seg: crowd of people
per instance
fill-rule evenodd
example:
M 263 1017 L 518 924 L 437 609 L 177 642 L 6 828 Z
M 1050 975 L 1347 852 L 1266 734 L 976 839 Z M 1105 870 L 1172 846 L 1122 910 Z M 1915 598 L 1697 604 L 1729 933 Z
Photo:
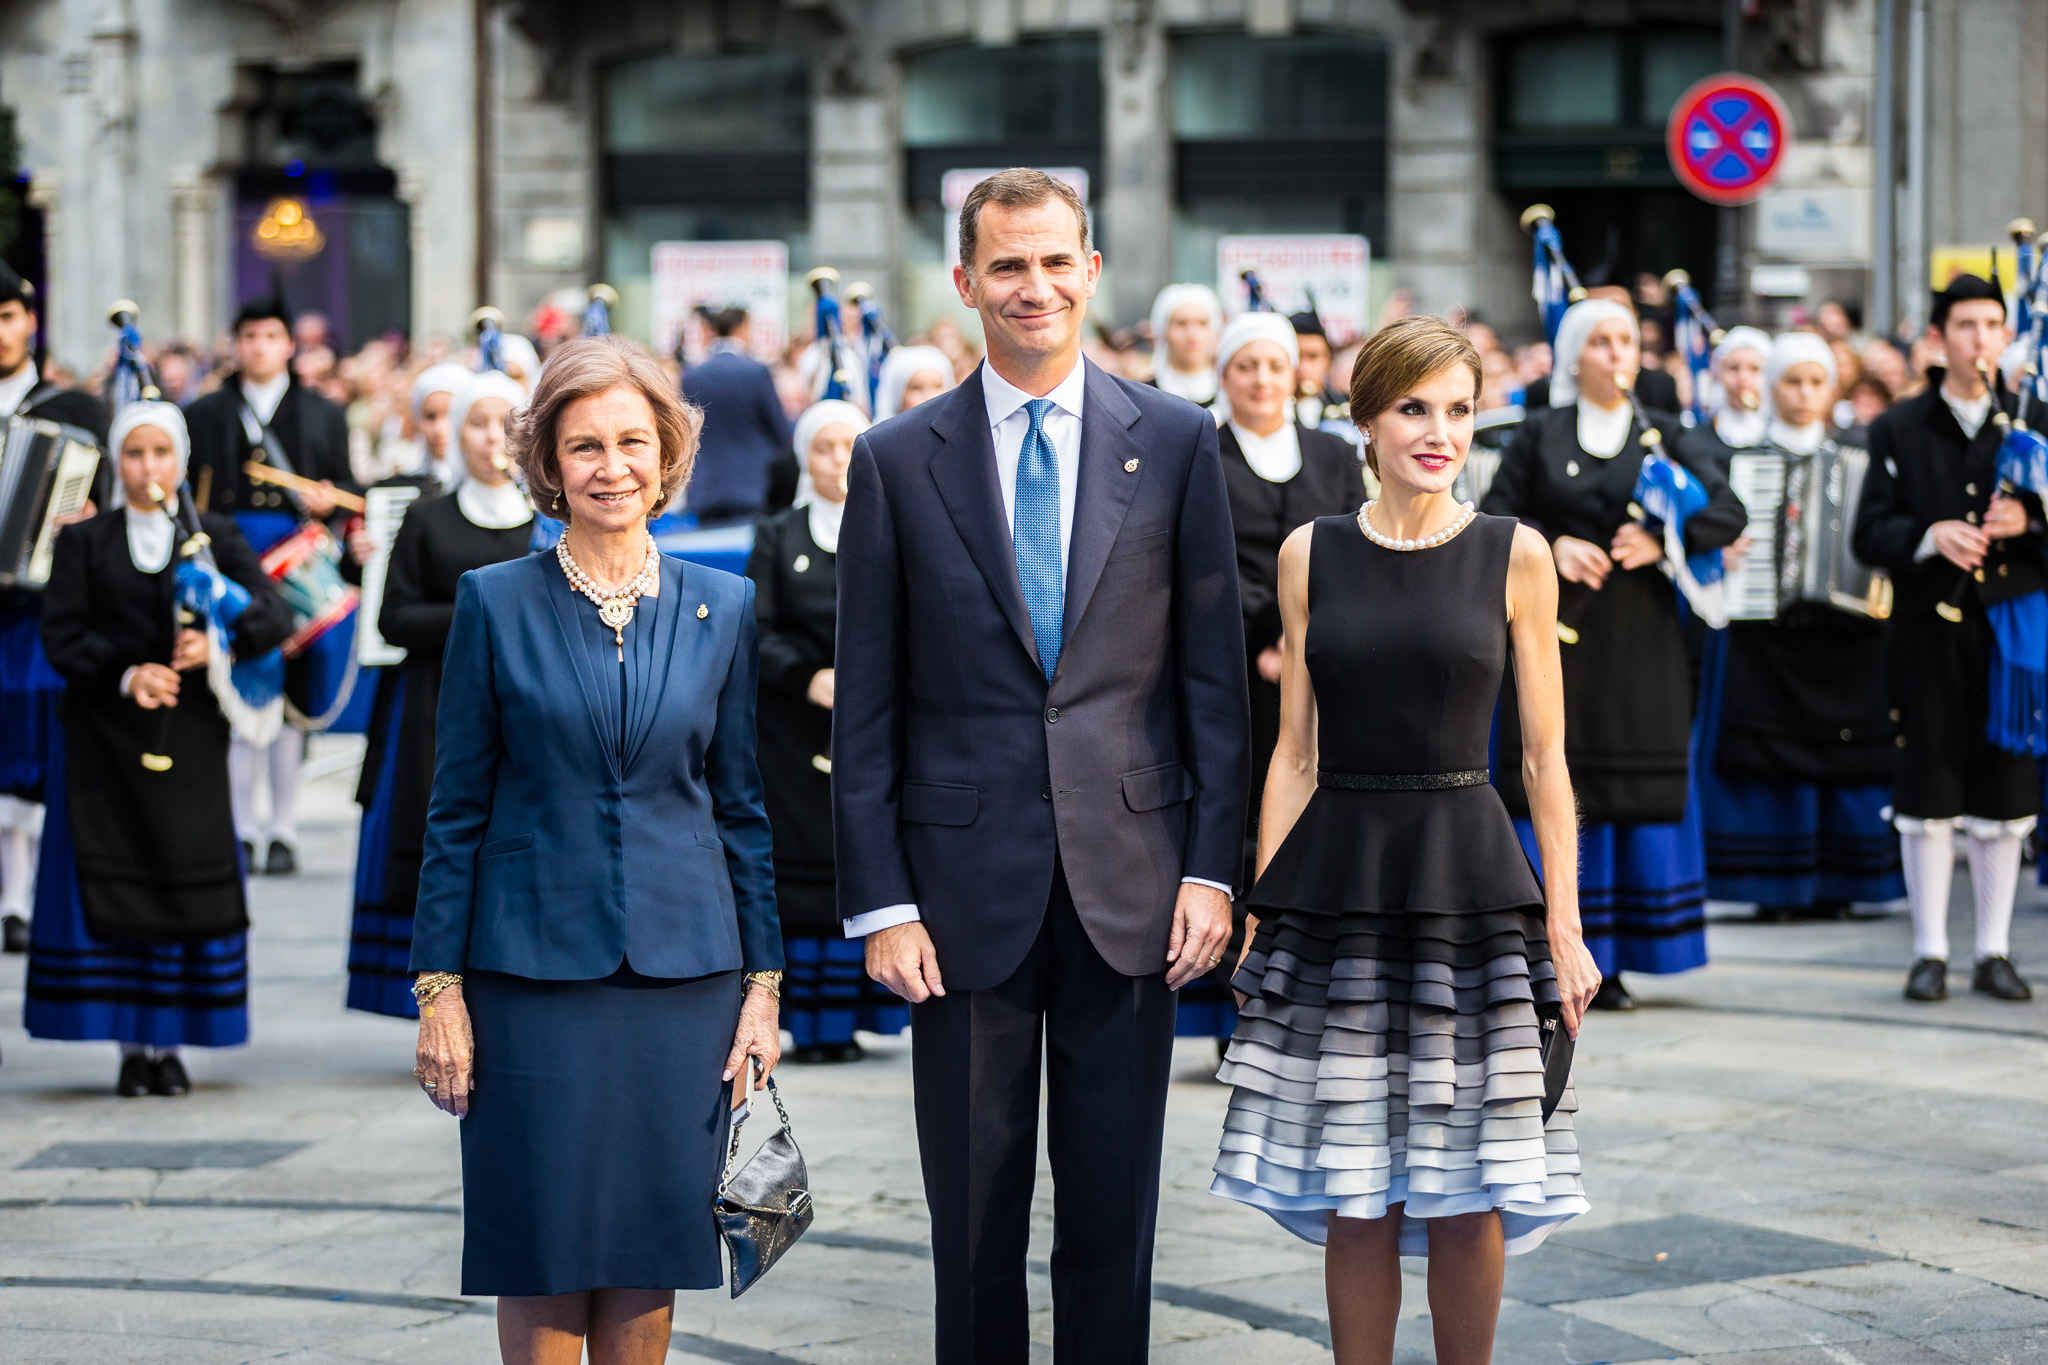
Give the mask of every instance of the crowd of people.
M 1587 1207 L 1556 1037 L 1576 1035 L 1584 1009 L 1632 1009 L 1624 976 L 1703 967 L 1709 896 L 1786 919 L 1906 898 L 1915 928 L 1907 998 L 1946 997 L 1948 889 L 1961 833 L 1976 912 L 1971 988 L 2000 1001 L 2031 996 L 2009 957 L 2010 918 L 2041 792 L 2001 612 L 2048 584 L 2040 502 L 1996 481 L 2006 299 L 1967 275 L 1934 294 L 1924 337 L 1859 337 L 1853 310 L 1830 301 L 1778 334 L 1738 326 L 1717 341 L 1705 396 L 1670 347 L 1670 301 L 1657 279 L 1589 290 L 1545 340 L 1510 344 L 1481 316 L 1421 317 L 1398 291 L 1368 337 L 1331 337 L 1314 310 L 1229 317 L 1206 285 L 1170 285 L 1136 334 L 1083 326 L 1098 268 L 1079 201 L 1037 172 L 1003 172 L 963 210 L 959 288 L 988 349 L 943 322 L 846 386 L 832 352 L 754 358 L 743 310 L 708 310 L 709 353 L 685 365 L 549 311 L 530 330 L 339 351 L 325 322 L 266 297 L 244 303 L 219 358 L 176 341 L 142 349 L 141 396 L 109 413 L 34 353 L 34 290 L 0 274 L 0 407 L 84 427 L 107 452 L 90 507 L 58 533 L 48 584 L 0 601 L 0 899 L 34 1037 L 117 1042 L 122 1096 L 187 1094 L 181 1049 L 247 1040 L 247 876 L 297 874 L 295 799 L 309 730 L 364 732 L 346 1006 L 419 1021 L 416 1077 L 435 1104 L 464 1118 L 465 1292 L 498 1294 L 509 1354 L 557 1332 L 666 1340 L 665 1290 L 719 1282 L 716 1240 L 675 1235 L 667 1211 L 710 1201 L 734 1110 L 780 1063 L 859 1060 L 858 1035 L 916 1030 L 917 1126 L 934 1223 L 940 1359 L 1016 1358 L 1043 1049 L 1061 1226 L 1099 1251 L 1055 1267 L 1056 1337 L 1141 1343 L 1150 1242 L 1158 1146 L 1172 1036 L 1214 1037 L 1231 1097 L 1212 1187 L 1328 1249 L 1338 1358 L 1391 1350 L 1400 1253 L 1434 1256 L 1440 1358 L 1486 1358 L 1501 1260 Z M 1853 553 L 1890 577 L 1896 604 L 1792 601 L 1716 621 L 1698 581 L 1775 551 L 1774 529 L 1738 495 L 1762 460 L 1783 480 L 1822 460 L 1860 478 Z M 650 528 L 749 529 L 743 576 L 662 552 Z M 1653 458 L 1699 496 L 1659 523 L 1639 509 Z M 984 228 L 1030 268 L 983 271 Z M 371 624 L 398 661 L 366 666 L 354 638 Z

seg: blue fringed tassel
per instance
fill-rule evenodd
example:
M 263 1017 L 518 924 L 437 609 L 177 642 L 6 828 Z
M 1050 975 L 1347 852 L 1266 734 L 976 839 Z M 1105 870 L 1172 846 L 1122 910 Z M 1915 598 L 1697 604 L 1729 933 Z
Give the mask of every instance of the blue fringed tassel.
M 2048 594 L 2035 593 L 1989 606 L 1987 613 L 1994 630 L 1994 651 L 1987 736 L 1998 747 L 2023 755 L 2048 758 Z

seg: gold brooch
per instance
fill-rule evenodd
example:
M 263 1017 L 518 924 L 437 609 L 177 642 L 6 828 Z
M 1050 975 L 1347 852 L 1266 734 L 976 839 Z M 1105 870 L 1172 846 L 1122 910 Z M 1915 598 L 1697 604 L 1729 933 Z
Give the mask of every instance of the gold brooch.
M 708 618 L 709 613 L 708 609 L 708 605 L 700 603 L 696 613 L 698 619 L 702 620 Z
M 1126 462 L 1123 467 L 1126 473 L 1135 473 L 1139 469 L 1140 461 L 1134 458 Z

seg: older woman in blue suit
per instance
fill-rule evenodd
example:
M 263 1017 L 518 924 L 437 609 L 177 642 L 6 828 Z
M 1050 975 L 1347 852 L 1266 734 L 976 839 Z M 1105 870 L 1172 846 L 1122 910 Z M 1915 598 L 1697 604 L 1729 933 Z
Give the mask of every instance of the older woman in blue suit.
M 427 1095 L 462 1122 L 465 1223 L 462 1292 L 499 1297 L 499 1344 L 507 1362 L 577 1361 L 587 1340 L 592 1362 L 658 1362 L 666 1353 L 676 1289 L 717 1287 L 722 1280 L 711 1210 L 733 1109 L 777 1064 L 781 954 L 769 835 L 756 759 L 756 631 L 749 580 L 660 556 L 646 527 L 687 480 L 701 424 L 644 350 L 616 336 L 570 341 L 549 359 L 530 405 L 514 414 L 511 445 L 537 505 L 568 524 L 558 549 L 466 573 L 459 582 L 438 714 L 438 743 L 411 959 L 421 1011 L 416 1073 Z

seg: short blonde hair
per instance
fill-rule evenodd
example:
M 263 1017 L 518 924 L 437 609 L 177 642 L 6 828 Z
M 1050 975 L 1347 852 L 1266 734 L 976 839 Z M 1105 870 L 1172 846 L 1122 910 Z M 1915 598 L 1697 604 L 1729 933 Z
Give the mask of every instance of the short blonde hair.
M 1384 326 L 1365 341 L 1354 363 L 1349 388 L 1351 420 L 1362 429 L 1367 420 L 1390 407 L 1424 381 L 1446 369 L 1462 364 L 1472 375 L 1475 400 L 1484 380 L 1480 357 L 1467 336 L 1439 316 L 1411 315 Z M 1379 473 L 1377 449 L 1368 441 L 1364 448 L 1367 463 L 1376 477 Z
M 650 519 L 664 511 L 692 474 L 703 425 L 703 410 L 681 399 L 647 349 L 616 334 L 567 340 L 547 357 L 530 403 L 513 413 L 507 433 L 511 456 L 521 471 L 537 508 L 566 518 L 557 446 L 562 414 L 570 404 L 624 385 L 645 396 L 653 412 L 660 450 L 660 495 L 650 511 Z

